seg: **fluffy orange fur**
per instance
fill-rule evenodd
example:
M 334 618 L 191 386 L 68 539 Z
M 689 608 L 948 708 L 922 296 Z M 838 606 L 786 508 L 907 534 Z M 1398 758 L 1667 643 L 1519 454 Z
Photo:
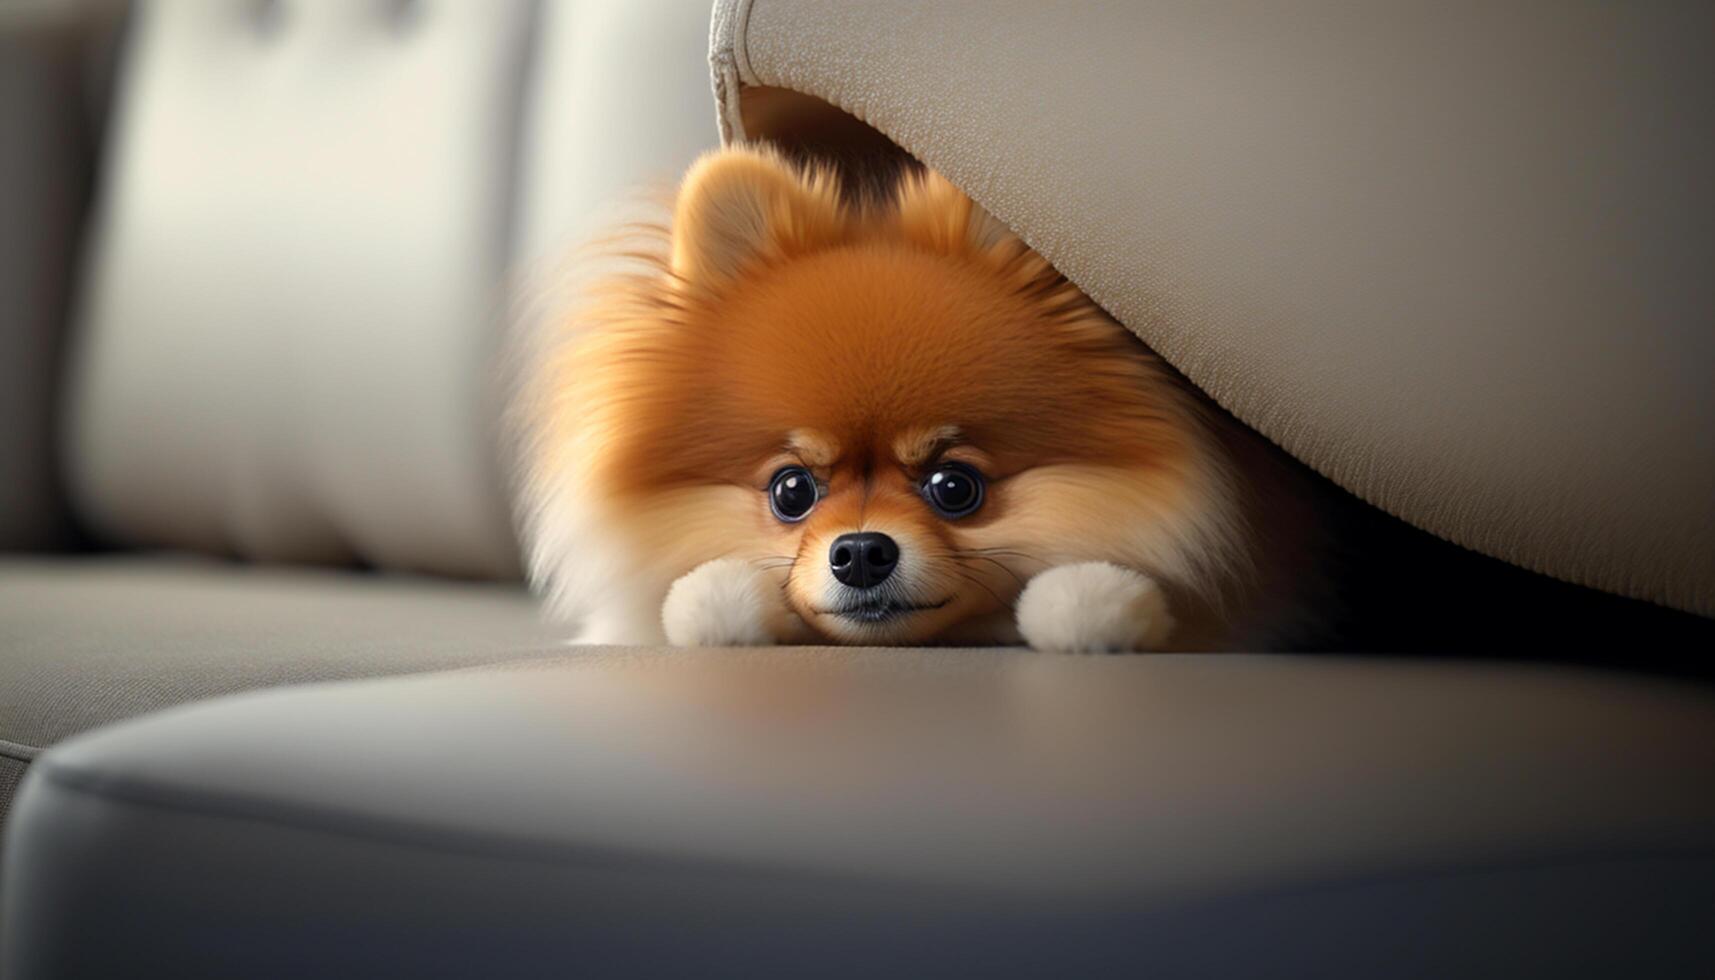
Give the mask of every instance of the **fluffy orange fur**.
M 907 178 L 881 203 L 844 202 L 830 174 L 800 171 L 768 152 L 741 148 L 709 155 L 690 170 L 670 224 L 639 272 L 607 279 L 546 349 L 523 406 L 532 434 L 525 485 L 533 574 L 563 613 L 585 622 L 585 639 L 600 642 L 660 642 L 662 600 L 676 579 L 714 558 L 742 559 L 767 577 L 783 608 L 776 640 L 866 643 L 1017 642 L 1011 607 L 1033 575 L 1062 564 L 1099 561 L 1142 572 L 1161 587 L 1174 611 L 1171 647 L 1215 648 L 1256 636 L 1275 581 L 1269 536 L 1243 438 L 1133 336 L 952 185 L 933 175 Z M 923 609 L 873 624 L 828 613 L 830 541 L 857 530 L 882 531 L 899 543 L 901 593 Z M 925 502 L 920 485 L 928 469 L 947 459 L 968 463 L 987 478 L 986 500 L 976 514 L 942 519 Z M 825 492 L 804 521 L 786 524 L 771 513 L 769 477 L 785 464 L 809 467 Z

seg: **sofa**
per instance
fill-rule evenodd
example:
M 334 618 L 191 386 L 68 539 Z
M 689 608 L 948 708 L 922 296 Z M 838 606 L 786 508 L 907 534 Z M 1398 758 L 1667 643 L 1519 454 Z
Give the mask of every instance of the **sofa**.
M 278 684 L 474 666 L 552 652 L 567 634 L 542 620 L 522 587 L 500 448 L 505 389 L 497 354 L 533 268 L 553 270 L 612 202 L 651 182 L 667 184 L 718 137 L 707 97 L 707 9 L 694 3 L 429 5 L 215 3 L 29 4 L 8 13 L 9 80 L 6 154 L 24 155 L 5 191 L 29 221 L 7 224 L 8 343 L 24 348 L 5 364 L 8 396 L 28 401 L 7 415 L 6 553 L 1 568 L 0 801 L 7 801 L 35 753 L 73 733 L 187 700 Z
M 1663 3 L 1571 13 L 1519 0 L 1449 14 L 1442 6 L 1152 2 L 1113 7 L 818 0 L 375 0 L 13 0 L 0 11 L 0 464 L 0 977 L 745 975 L 1679 976 L 1715 973 L 1715 705 L 1706 658 L 1715 606 L 1712 288 L 1696 264 L 1715 247 L 1708 9 Z M 553 314 L 583 239 L 712 146 L 746 138 L 837 163 L 857 179 L 927 164 L 960 185 L 1233 415 L 1295 457 L 1357 512 L 1376 572 L 1351 597 L 1370 614 L 1340 653 L 1055 657 L 1014 650 L 664 650 L 567 647 L 571 624 L 545 622 L 522 580 L 508 486 L 508 337 Z

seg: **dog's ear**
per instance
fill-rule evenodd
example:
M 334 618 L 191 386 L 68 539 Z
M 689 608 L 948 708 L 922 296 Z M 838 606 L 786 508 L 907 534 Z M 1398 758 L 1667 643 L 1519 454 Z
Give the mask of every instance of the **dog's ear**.
M 830 244 L 841 237 L 844 218 L 832 177 L 817 173 L 802 174 L 774 153 L 748 148 L 735 148 L 707 154 L 693 166 L 682 183 L 676 204 L 672 240 L 672 271 L 682 279 L 705 286 L 717 286 L 736 277 L 743 267 L 756 259 L 803 252 Z
M 934 172 L 925 172 L 901 182 L 896 199 L 899 232 L 904 238 L 930 250 L 944 254 L 987 253 L 999 246 L 1017 244 L 1016 235 L 949 181 Z
M 925 172 L 902 181 L 895 194 L 895 233 L 904 240 L 938 254 L 969 258 L 987 264 L 1019 291 L 1036 295 L 1062 278 L 1057 270 L 1007 227 L 949 181 L 933 172 Z

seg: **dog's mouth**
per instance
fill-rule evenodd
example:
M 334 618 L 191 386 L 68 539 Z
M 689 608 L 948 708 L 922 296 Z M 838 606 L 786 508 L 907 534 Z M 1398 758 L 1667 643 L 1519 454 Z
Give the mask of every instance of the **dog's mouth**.
M 834 609 L 814 610 L 820 615 L 832 616 L 863 625 L 878 625 L 916 613 L 944 608 L 951 600 L 950 596 L 937 602 L 920 604 L 908 602 L 895 598 L 878 597 L 871 599 L 862 599 Z

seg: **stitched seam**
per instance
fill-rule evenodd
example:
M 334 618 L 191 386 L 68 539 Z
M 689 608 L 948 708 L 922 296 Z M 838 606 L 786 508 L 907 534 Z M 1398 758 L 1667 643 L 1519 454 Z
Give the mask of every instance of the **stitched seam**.
M 0 756 L 26 763 L 32 763 L 42 750 L 40 747 L 23 744 L 0 738 Z
M 737 8 L 734 13 L 734 24 L 732 36 L 732 46 L 738 80 L 743 84 L 756 84 L 756 77 L 748 55 L 748 23 L 755 0 L 738 0 Z
M 744 130 L 740 102 L 741 91 L 746 85 L 754 83 L 748 60 L 747 41 L 748 21 L 753 0 L 721 0 L 715 4 L 712 14 L 709 57 L 713 95 L 716 103 L 717 128 L 723 145 L 745 142 L 748 137 Z

